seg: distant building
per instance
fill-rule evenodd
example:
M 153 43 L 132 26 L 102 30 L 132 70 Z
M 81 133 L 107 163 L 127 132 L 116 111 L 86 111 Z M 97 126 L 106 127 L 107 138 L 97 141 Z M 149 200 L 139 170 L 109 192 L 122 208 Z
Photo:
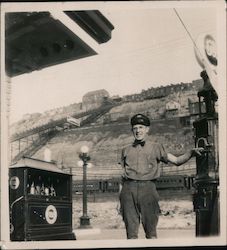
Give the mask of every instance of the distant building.
M 115 95 L 111 97 L 112 100 L 116 102 L 121 102 L 122 101 L 122 97 L 119 96 L 119 95 Z
M 179 110 L 181 106 L 180 103 L 179 103 L 175 101 L 172 100 L 166 103 L 166 110 L 170 111 L 173 110 Z
M 100 107 L 107 98 L 109 98 L 109 94 L 105 89 L 101 89 L 101 90 L 92 91 L 85 94 L 82 99 L 82 105 L 83 109 L 88 110 L 89 110 Z
M 196 90 L 200 89 L 203 83 L 201 79 L 193 81 L 193 83 L 183 83 L 183 82 L 176 84 L 170 84 L 165 86 L 155 87 L 157 88 L 152 87 L 146 90 L 143 89 L 140 94 L 143 98 L 144 99 L 153 99 L 165 97 L 171 94 L 191 90 Z M 128 95 L 127 98 L 128 99 L 129 99 Z
M 168 118 L 178 115 L 179 111 L 181 107 L 180 103 L 179 103 L 175 101 L 172 100 L 166 103 L 166 118 Z

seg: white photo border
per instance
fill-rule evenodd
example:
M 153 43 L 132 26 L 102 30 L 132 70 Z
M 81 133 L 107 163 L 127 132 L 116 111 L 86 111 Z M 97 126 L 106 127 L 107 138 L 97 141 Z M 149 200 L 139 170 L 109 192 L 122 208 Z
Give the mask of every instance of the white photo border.
M 226 164 L 226 57 L 226 35 L 225 12 L 226 6 L 225 1 L 204 1 L 137 1 L 115 2 L 110 1 L 90 2 L 46 2 L 6 3 L 1 3 L 1 159 L 1 237 L 2 249 L 75 249 L 98 248 L 125 248 L 138 247 L 181 246 L 226 245 L 226 183 L 227 179 Z M 36 11 L 54 10 L 56 8 L 60 10 L 71 9 L 78 9 L 82 10 L 86 9 L 113 10 L 117 10 L 123 8 L 133 10 L 147 8 L 171 8 L 176 7 L 180 8 L 199 7 L 205 7 L 211 7 L 218 12 L 217 18 L 218 28 L 217 26 L 218 36 L 218 55 L 223 55 L 218 59 L 219 65 L 218 75 L 219 89 L 219 132 L 220 180 L 220 210 L 221 223 L 220 228 L 221 234 L 217 237 L 196 238 L 194 239 L 182 238 L 178 240 L 174 239 L 159 239 L 151 241 L 149 240 L 136 240 L 132 241 L 124 240 L 110 240 L 66 241 L 11 242 L 9 235 L 9 216 L 8 178 L 9 154 L 9 144 L 8 97 L 7 90 L 10 84 L 10 79 L 6 77 L 5 72 L 4 60 L 5 56 L 4 49 L 4 15 L 6 12 Z

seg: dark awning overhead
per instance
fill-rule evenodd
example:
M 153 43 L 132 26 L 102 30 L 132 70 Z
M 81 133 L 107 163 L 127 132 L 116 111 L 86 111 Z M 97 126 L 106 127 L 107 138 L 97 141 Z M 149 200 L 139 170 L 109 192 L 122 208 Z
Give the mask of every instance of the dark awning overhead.
M 63 12 L 65 13 L 82 28 L 88 33 L 100 44 L 100 43 L 104 43 L 110 40 L 111 36 L 111 32 L 114 28 L 114 27 L 100 12 L 96 10 L 91 10 L 93 11 L 67 11 Z
M 6 27 L 5 32 L 5 43 L 6 53 L 5 58 L 7 75 L 11 77 L 41 69 L 50 66 L 98 54 L 90 47 L 60 21 L 53 18 L 49 12 L 16 12 L 14 13 L 6 13 L 5 18 Z M 97 34 L 99 44 L 108 41 L 111 37 L 111 32 L 114 27 L 110 23 L 99 11 L 79 11 L 80 19 L 83 25 L 79 24 L 90 36 L 94 38 L 94 33 Z M 73 11 L 74 15 L 77 11 Z M 91 18 L 87 18 L 88 15 Z

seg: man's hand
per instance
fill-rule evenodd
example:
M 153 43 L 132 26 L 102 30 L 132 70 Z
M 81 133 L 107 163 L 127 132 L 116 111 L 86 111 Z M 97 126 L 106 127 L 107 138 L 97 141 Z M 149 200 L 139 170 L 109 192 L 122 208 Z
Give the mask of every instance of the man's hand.
M 205 149 L 202 147 L 196 147 L 198 148 L 193 148 L 191 152 L 192 154 L 192 156 L 203 156 L 201 155 L 205 153 Z
M 179 166 L 185 163 L 193 156 L 201 156 L 205 151 L 206 150 L 202 147 L 196 147 L 198 148 L 194 148 L 188 151 L 184 154 L 180 156 L 176 156 L 170 153 L 167 153 L 167 158 L 168 162 L 169 162 L 177 166 Z

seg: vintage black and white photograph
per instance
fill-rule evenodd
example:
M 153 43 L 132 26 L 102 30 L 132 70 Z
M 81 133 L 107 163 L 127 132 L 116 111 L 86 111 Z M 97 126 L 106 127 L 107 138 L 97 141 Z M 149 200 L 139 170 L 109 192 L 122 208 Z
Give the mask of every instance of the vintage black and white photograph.
M 225 162 L 226 136 L 225 116 L 226 112 L 225 45 L 225 1 L 170 1 L 86 2 L 2 3 L 1 8 L 1 147 L 1 238 L 5 249 L 68 249 L 76 248 L 161 246 L 226 245 L 226 166 Z

